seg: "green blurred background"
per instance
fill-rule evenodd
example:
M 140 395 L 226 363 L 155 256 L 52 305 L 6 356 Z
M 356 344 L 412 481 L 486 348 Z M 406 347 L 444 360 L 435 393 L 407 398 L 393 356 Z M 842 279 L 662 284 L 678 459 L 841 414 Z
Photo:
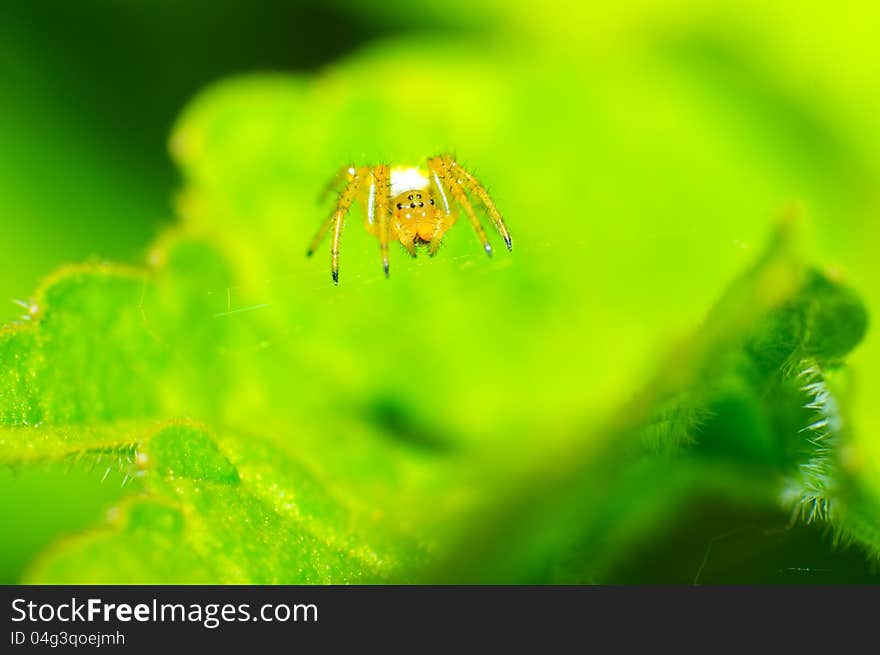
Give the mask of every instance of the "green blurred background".
M 735 202 L 768 223 L 790 201 L 803 202 L 810 217 L 803 234 L 809 252 L 822 265 L 839 267 L 874 308 L 880 307 L 876 258 L 880 236 L 880 151 L 879 11 L 868 3 L 826 8 L 817 3 L 681 2 L 608 3 L 584 9 L 574 3 L 412 2 L 157 1 L 40 2 L 9 0 L 0 16 L 0 238 L 8 246 L 0 262 L 0 298 L 27 300 L 40 279 L 64 263 L 93 260 L 141 263 L 153 238 L 171 221 L 173 193 L 181 182 L 165 147 L 173 122 L 189 99 L 207 84 L 231 74 L 258 70 L 316 71 L 373 42 L 396 37 L 442 34 L 475 47 L 519 40 L 520 55 L 532 51 L 605 83 L 617 104 L 607 113 L 624 121 L 679 106 L 701 118 L 679 152 L 646 154 L 668 168 L 625 191 L 650 201 L 652 186 L 674 177 L 689 155 L 714 175 L 740 168 L 767 168 L 767 187 L 757 187 L 732 173 L 728 189 L 739 186 Z M 857 551 L 833 548 L 817 528 L 780 529 L 780 515 L 741 515 L 739 508 L 717 508 L 708 501 L 693 522 L 686 517 L 664 537 L 670 548 L 695 551 L 666 562 L 650 551 L 637 556 L 631 570 L 617 572 L 617 579 L 635 581 L 687 577 L 688 571 L 673 571 L 679 561 L 699 562 L 710 543 L 715 555 L 699 573 L 703 581 L 843 581 L 872 579 L 872 570 Z M 61 476 L 57 465 L 34 470 L 0 470 L 0 508 L 7 534 L 15 534 L 0 552 L 0 581 L 15 581 L 29 558 L 59 535 L 92 523 L 121 491 L 116 474 L 100 484 L 93 473 L 74 469 Z M 864 379 L 860 401 L 863 434 L 871 435 L 880 424 L 877 412 L 867 411 L 878 385 L 870 374 L 880 361 L 876 338 L 854 356 Z M 681 174 L 680 194 L 706 192 L 699 168 Z M 545 107 L 545 121 L 564 121 L 575 131 L 581 118 L 565 107 Z M 591 152 L 571 151 L 563 161 L 529 163 L 538 166 L 575 166 Z M 15 321 L 22 308 L 0 301 L 0 322 Z M 662 96 L 667 88 L 674 99 L 660 108 L 641 104 L 644 97 Z M 674 217 L 654 229 L 690 233 Z M 688 261 L 671 262 L 686 277 Z M 630 44 L 650 44 L 636 55 Z M 662 129 L 662 116 L 646 129 Z M 584 235 L 573 235 L 576 246 L 584 243 Z M 664 77 L 673 67 L 682 77 Z
M 384 15 L 355 11 L 339 3 L 269 0 L 80 2 L 11 0 L 0 7 L 0 242 L 8 245 L 0 261 L 0 324 L 14 321 L 25 311 L 12 300 L 28 300 L 41 279 L 61 265 L 85 261 L 143 263 L 149 244 L 171 220 L 171 198 L 180 180 L 165 147 L 172 125 L 185 103 L 205 85 L 227 75 L 256 70 L 313 71 L 382 34 L 442 28 L 443 21 L 432 21 L 432 26 L 404 20 L 391 11 Z M 0 581 L 14 582 L 27 560 L 59 534 L 91 524 L 122 491 L 116 475 L 99 485 L 93 472 L 47 466 L 39 471 L 0 469 L 0 512 L 8 538 L 0 552 Z

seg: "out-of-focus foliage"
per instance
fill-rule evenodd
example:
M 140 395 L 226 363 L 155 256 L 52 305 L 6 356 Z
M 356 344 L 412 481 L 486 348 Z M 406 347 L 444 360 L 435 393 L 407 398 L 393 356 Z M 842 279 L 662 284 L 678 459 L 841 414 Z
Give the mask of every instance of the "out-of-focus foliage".
M 130 491 L 103 526 L 61 542 L 39 558 L 26 579 L 36 581 L 286 582 L 365 581 L 573 582 L 626 580 L 640 550 L 704 498 L 833 525 L 839 534 L 877 551 L 877 416 L 871 405 L 880 351 L 866 317 L 879 303 L 871 236 L 878 236 L 876 131 L 863 104 L 879 95 L 865 68 L 834 39 L 838 27 L 799 9 L 800 31 L 752 21 L 762 10 L 685 3 L 671 12 L 649 4 L 630 14 L 565 6 L 524 21 L 518 4 L 477 40 L 421 36 L 374 45 L 315 77 L 269 74 L 239 77 L 210 87 L 187 108 L 171 136 L 171 150 L 186 179 L 177 201 L 179 226 L 156 243 L 146 270 L 91 265 L 61 272 L 32 300 L 31 322 L 0 335 L 0 459 L 18 465 L 69 458 L 121 470 Z M 316 194 L 341 163 L 413 163 L 451 149 L 486 182 L 514 233 L 514 252 L 487 261 L 465 222 L 453 228 L 438 258 L 411 260 L 395 246 L 388 282 L 382 275 L 377 246 L 353 212 L 343 237 L 341 287 L 330 286 L 327 260 L 303 258 L 306 243 L 329 207 L 315 205 Z M 785 203 L 798 200 L 804 217 L 763 245 Z M 838 67 L 795 56 L 818 39 L 839 53 Z M 830 262 L 845 264 L 866 306 Z M 866 334 L 851 371 L 841 362 Z
M 310 71 L 371 39 L 400 28 L 359 16 L 321 0 L 291 3 L 284 0 L 240 0 L 133 3 L 6 0 L 0 8 L 0 229 L 3 255 L 0 259 L 0 323 L 5 324 L 28 312 L 15 301 L 26 301 L 42 278 L 61 265 L 83 261 L 140 264 L 158 229 L 172 221 L 169 192 L 179 178 L 166 150 L 167 134 L 181 108 L 201 86 L 234 72 L 269 69 Z M 92 523 L 122 491 L 114 472 L 103 481 L 78 467 L 50 465 L 24 471 L 0 468 L 0 512 L 14 537 L 0 551 L 0 580 L 13 581 L 32 554 L 59 535 Z M 333 25 L 331 39 L 314 25 Z
M 139 262 L 159 223 L 169 222 L 169 191 L 177 176 L 164 148 L 168 131 L 184 103 L 202 86 L 232 72 L 269 69 L 309 70 L 392 28 L 356 17 L 323 1 L 289 3 L 285 0 L 200 0 L 121 3 L 96 0 L 72 3 L 61 0 L 7 0 L 0 9 L 0 204 L 0 239 L 7 247 L 0 261 L 0 322 L 12 321 L 22 312 L 7 299 L 26 299 L 41 278 L 60 264 L 88 259 Z M 332 39 L 312 28 L 316 24 L 333 26 Z

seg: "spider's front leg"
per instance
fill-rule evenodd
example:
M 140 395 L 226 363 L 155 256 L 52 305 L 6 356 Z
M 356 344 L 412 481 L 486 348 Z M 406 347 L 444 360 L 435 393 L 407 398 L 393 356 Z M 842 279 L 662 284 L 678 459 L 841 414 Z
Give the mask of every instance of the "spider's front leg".
M 450 212 L 445 212 L 438 209 L 435 213 L 436 226 L 428 246 L 429 256 L 434 257 L 439 249 L 443 236 L 456 221 L 457 215 Z
M 397 221 L 394 226 L 396 237 L 400 243 L 405 249 L 412 258 L 417 258 L 417 252 L 415 244 L 416 236 L 416 232 L 399 221 Z
M 331 227 L 333 227 L 333 236 L 331 250 L 331 273 L 334 284 L 338 284 L 339 254 L 339 247 L 345 218 L 360 188 L 370 173 L 369 168 L 365 167 L 355 168 L 349 167 L 348 172 L 349 181 L 341 193 L 334 210 L 318 230 L 312 240 L 307 253 L 307 257 L 312 255 Z
M 457 163 L 449 153 L 430 158 L 427 164 L 434 174 L 438 185 L 445 183 L 453 197 L 462 207 L 472 224 L 487 254 L 491 256 L 492 250 L 486 237 L 485 232 L 466 194 L 465 189 L 477 197 L 485 208 L 488 215 L 504 240 L 508 250 L 512 250 L 512 240 L 509 232 L 498 210 L 485 187 L 471 174 Z
M 372 178 L 369 197 L 368 217 L 375 219 L 381 251 L 384 273 L 387 278 L 389 275 L 389 265 L 388 248 L 390 225 L 390 212 L 391 192 L 390 169 L 387 164 L 379 164 L 372 169 Z
M 344 182 L 350 181 L 355 172 L 355 169 L 350 163 L 341 167 L 333 177 L 328 182 L 319 195 L 317 201 L 319 204 L 323 204 L 329 195 L 334 192 L 338 193 L 340 185 Z

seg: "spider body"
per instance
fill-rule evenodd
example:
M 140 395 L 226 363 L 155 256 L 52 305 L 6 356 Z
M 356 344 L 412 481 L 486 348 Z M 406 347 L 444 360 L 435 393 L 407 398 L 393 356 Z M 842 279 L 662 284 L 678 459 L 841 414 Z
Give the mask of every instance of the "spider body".
M 427 159 L 427 167 L 378 165 L 357 167 L 349 165 L 342 168 L 328 187 L 328 191 L 341 186 L 339 198 L 333 211 L 315 234 L 307 254 L 311 255 L 332 227 L 331 264 L 332 280 L 338 284 L 339 247 L 343 225 L 352 204 L 357 200 L 364 206 L 365 229 L 379 239 L 385 275 L 389 273 L 388 242 L 396 240 L 415 258 L 417 246 L 426 245 L 431 256 L 436 254 L 444 234 L 458 219 L 461 208 L 468 217 L 486 253 L 491 256 L 492 249 L 469 196 L 476 198 L 500 233 L 508 249 L 512 249 L 511 237 L 494 203 L 485 188 L 450 155 L 443 154 Z
M 392 239 L 405 240 L 411 237 L 416 245 L 430 242 L 438 227 L 446 223 L 454 222 L 458 215 L 457 207 L 451 207 L 449 213 L 440 210 L 432 195 L 431 183 L 425 172 L 415 168 L 393 167 L 391 171 L 391 183 Z

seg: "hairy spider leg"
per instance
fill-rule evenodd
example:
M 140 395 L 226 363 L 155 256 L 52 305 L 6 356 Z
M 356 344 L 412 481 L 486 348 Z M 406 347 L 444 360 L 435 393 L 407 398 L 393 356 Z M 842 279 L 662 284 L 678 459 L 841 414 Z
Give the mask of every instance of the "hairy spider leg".
M 395 220 L 393 227 L 397 238 L 412 258 L 417 258 L 417 253 L 415 242 L 416 236 L 415 231 L 407 227 L 399 220 Z
M 333 226 L 333 234 L 331 250 L 331 273 L 334 284 L 338 284 L 339 254 L 339 246 L 345 217 L 349 211 L 352 203 L 356 197 L 363 181 L 369 173 L 369 168 L 363 167 L 351 170 L 349 181 L 341 193 L 334 210 L 315 235 L 307 253 L 311 255 L 323 239 L 329 229 Z
M 436 255 L 439 249 L 442 239 L 445 234 L 454 224 L 458 217 L 454 214 L 448 215 L 437 211 L 436 218 L 436 227 L 428 246 L 430 256 L 432 257 Z
M 453 170 L 457 171 L 456 178 L 474 195 L 479 199 L 486 209 L 488 215 L 498 230 L 504 240 L 508 250 L 512 252 L 512 240 L 509 231 L 504 223 L 501 215 L 485 187 L 470 173 L 456 162 L 450 154 L 443 154 L 441 156 L 448 170 Z
M 372 178 L 369 202 L 371 203 L 367 213 L 374 212 L 380 245 L 384 274 L 389 277 L 389 264 L 388 247 L 390 228 L 390 199 L 391 187 L 389 166 L 385 164 L 379 164 L 372 169 Z
M 348 165 L 342 167 L 330 181 L 320 195 L 319 202 L 322 202 L 331 191 L 335 190 L 344 177 L 349 183 L 357 170 L 352 166 Z M 312 239 L 306 253 L 307 257 L 311 257 L 318 247 L 334 221 L 335 212 L 329 215 L 319 227 Z
M 349 181 L 355 172 L 355 168 L 352 164 L 347 164 L 342 166 L 328 182 L 318 197 L 318 203 L 321 204 L 327 199 L 331 192 L 338 191 L 340 184 L 344 181 Z
M 458 180 L 452 166 L 448 165 L 443 156 L 437 156 L 428 160 L 428 166 L 439 175 L 441 181 L 445 181 L 450 192 L 457 203 L 461 206 L 468 217 L 488 257 L 492 255 L 492 249 L 484 229 L 463 187 Z
M 429 254 L 432 258 L 439 249 L 440 244 L 444 235 L 448 229 L 452 227 L 457 220 L 458 216 L 458 210 L 454 205 L 450 205 L 449 196 L 449 191 L 446 189 L 442 179 L 436 170 L 431 170 L 431 183 L 435 192 L 433 195 L 440 201 L 440 207 L 436 208 L 434 217 L 436 222 L 436 226 L 429 244 Z
M 448 215 L 454 214 L 454 207 L 450 203 L 448 193 L 442 181 L 441 173 L 436 169 L 431 169 L 431 178 L 436 191 L 442 205 L 442 210 Z

